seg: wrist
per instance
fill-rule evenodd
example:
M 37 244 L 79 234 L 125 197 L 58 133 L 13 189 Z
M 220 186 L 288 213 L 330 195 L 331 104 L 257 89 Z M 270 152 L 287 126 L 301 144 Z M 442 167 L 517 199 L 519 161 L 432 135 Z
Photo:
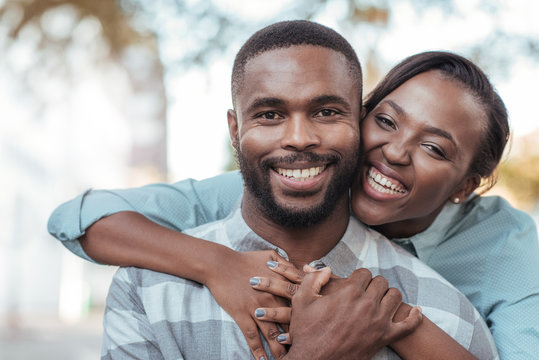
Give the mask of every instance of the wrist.
M 198 262 L 200 266 L 196 280 L 202 284 L 211 288 L 211 281 L 218 281 L 222 278 L 223 270 L 223 264 L 235 264 L 237 252 L 225 246 L 219 244 L 208 242 L 205 251 L 199 254 L 198 258 Z

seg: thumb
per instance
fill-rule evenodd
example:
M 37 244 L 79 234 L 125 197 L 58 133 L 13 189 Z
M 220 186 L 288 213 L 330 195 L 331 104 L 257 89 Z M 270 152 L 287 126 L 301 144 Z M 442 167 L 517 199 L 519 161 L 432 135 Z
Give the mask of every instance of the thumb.
M 408 335 L 414 331 L 421 323 L 423 318 L 421 308 L 418 306 L 414 306 L 410 311 L 407 317 L 401 321 L 392 323 L 390 333 L 391 342 L 396 341 Z
M 305 292 L 305 295 L 315 296 L 319 296 L 321 290 L 323 286 L 327 284 L 331 276 L 331 270 L 329 267 L 325 267 L 317 271 L 308 273 L 307 273 L 298 291 L 302 291 Z

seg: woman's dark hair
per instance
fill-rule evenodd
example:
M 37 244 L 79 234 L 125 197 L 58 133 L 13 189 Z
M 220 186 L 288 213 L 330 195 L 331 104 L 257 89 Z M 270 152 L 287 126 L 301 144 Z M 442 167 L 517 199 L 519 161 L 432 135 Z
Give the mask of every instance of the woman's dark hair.
M 367 113 L 373 110 L 381 100 L 405 82 L 415 76 L 428 71 L 437 70 L 447 79 L 456 81 L 461 84 L 464 89 L 468 90 L 482 107 L 487 117 L 487 123 L 483 136 L 480 140 L 469 170 L 470 174 L 481 176 L 487 191 L 495 184 L 496 178 L 494 171 L 501 159 L 510 135 L 510 131 L 507 112 L 504 104 L 485 74 L 480 68 L 466 58 L 449 52 L 432 51 L 417 54 L 407 58 L 394 67 L 368 96 L 364 105 Z

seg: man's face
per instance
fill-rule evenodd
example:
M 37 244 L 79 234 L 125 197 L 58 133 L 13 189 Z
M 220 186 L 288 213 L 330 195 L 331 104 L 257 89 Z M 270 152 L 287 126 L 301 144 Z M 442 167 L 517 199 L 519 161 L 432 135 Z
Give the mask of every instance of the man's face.
M 284 226 L 300 227 L 318 223 L 332 213 L 338 201 L 348 196 L 348 189 L 357 170 L 359 151 L 360 94 L 358 85 L 350 74 L 348 62 L 342 54 L 322 47 L 308 46 L 293 46 L 288 48 L 267 51 L 252 59 L 246 64 L 243 85 L 236 97 L 236 110 L 228 112 L 230 134 L 234 144 L 246 186 L 243 206 L 250 206 L 274 222 Z

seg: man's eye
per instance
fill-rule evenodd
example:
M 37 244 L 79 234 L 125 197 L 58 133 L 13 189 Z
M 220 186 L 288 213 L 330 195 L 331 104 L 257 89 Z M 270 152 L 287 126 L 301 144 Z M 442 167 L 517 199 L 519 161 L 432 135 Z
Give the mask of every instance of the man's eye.
M 334 110 L 328 109 L 323 109 L 314 115 L 317 116 L 326 117 L 333 116 L 338 113 Z
M 261 117 L 267 120 L 273 120 L 278 118 L 279 117 L 277 113 L 273 112 L 269 111 L 271 112 L 267 112 L 260 114 L 260 118 Z

